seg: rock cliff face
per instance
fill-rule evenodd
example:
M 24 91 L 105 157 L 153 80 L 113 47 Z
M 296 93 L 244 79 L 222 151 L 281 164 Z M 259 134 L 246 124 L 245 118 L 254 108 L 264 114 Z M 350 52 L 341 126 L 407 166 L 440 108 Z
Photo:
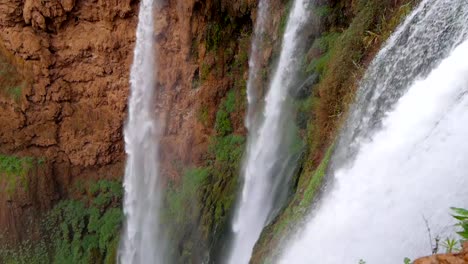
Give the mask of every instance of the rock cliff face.
M 0 93 L 0 154 L 22 157 L 31 156 L 47 160 L 46 164 L 36 168 L 45 172 L 27 174 L 35 195 L 27 195 L 20 189 L 12 195 L 0 195 L 0 232 L 15 240 L 24 236 L 25 228 L 14 228 L 14 221 L 27 223 L 49 208 L 61 198 L 75 195 L 71 187 L 78 180 L 104 178 L 121 179 L 125 157 L 122 130 L 125 119 L 129 82 L 129 72 L 132 58 L 139 1 L 122 0 L 0 0 Z M 156 100 L 158 113 L 162 121 L 162 173 L 169 179 L 176 179 L 181 175 L 180 164 L 187 166 L 197 165 L 203 162 L 214 127 L 216 112 L 221 100 L 235 84 L 236 80 L 246 76 L 247 66 L 245 59 L 234 74 L 226 65 L 236 62 L 240 51 L 247 52 L 256 3 L 254 0 L 223 1 L 205 0 L 162 0 L 157 3 L 154 39 L 157 45 L 158 77 Z M 233 125 L 235 133 L 244 134 L 243 113 L 233 113 Z M 219 23 L 232 24 L 231 28 L 220 30 Z M 271 21 L 278 24 L 280 16 Z M 231 38 L 222 43 L 220 38 Z M 242 33 L 246 37 L 238 38 Z
M 47 173 L 30 174 L 31 188 L 37 192 L 34 196 L 22 195 L 20 190 L 7 201 L 0 198 L 0 211 L 5 212 L 7 207 L 16 213 L 0 215 L 0 230 L 9 232 L 12 226 L 5 224 L 25 218 L 31 219 L 31 215 L 27 213 L 21 214 L 26 204 L 33 205 L 39 203 L 45 205 L 40 207 L 32 206 L 36 211 L 49 208 L 51 204 L 65 194 L 71 183 L 78 177 L 119 177 L 121 173 L 123 154 L 122 127 L 128 90 L 128 75 L 134 40 L 136 3 L 129 1 L 68 1 L 1 0 L 0 5 L 0 38 L 2 67 L 14 69 L 6 75 L 15 75 L 18 81 L 6 84 L 15 88 L 3 86 L 0 101 L 0 153 L 19 156 L 33 156 L 47 160 Z M 36 187 L 35 182 L 43 182 L 45 178 L 49 181 Z M 12 78 L 3 74 L 0 79 Z

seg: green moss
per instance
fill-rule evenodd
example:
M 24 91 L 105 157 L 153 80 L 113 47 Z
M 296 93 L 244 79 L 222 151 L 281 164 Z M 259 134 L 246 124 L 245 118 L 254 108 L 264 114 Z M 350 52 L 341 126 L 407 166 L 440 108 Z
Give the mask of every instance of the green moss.
M 230 117 L 229 113 L 224 110 L 225 109 L 219 109 L 216 115 L 215 128 L 217 135 L 221 136 L 225 136 L 233 131 L 232 123 L 231 125 Z
M 207 126 L 209 121 L 209 113 L 208 109 L 206 105 L 202 105 L 199 109 L 197 113 L 197 120 L 202 124 L 205 126 Z
M 223 105 L 224 109 L 229 113 L 233 113 L 236 109 L 236 96 L 234 90 L 230 90 L 227 95 L 226 98 L 226 99 Z
M 299 184 L 296 191 L 289 204 L 277 218 L 273 223 L 266 227 L 260 238 L 253 257 L 253 263 L 267 263 L 272 261 L 280 253 L 279 248 L 283 240 L 286 240 L 291 233 L 305 216 L 308 212 L 316 196 L 325 176 L 326 171 L 333 149 L 332 145 L 327 151 L 325 156 L 319 166 L 313 171 L 307 168 L 301 172 L 301 176 L 302 180 Z
M 212 50 L 216 50 L 219 48 L 221 40 L 222 35 L 221 28 L 219 24 L 215 22 L 211 23 L 207 26 L 207 39 L 206 37 L 207 49 L 208 51 Z
M 19 101 L 21 98 L 23 90 L 23 87 L 21 86 L 14 86 L 7 89 L 8 93 L 15 101 Z
M 201 67 L 201 72 L 200 79 L 201 77 L 201 82 L 203 82 L 207 80 L 210 73 L 210 68 L 208 64 L 204 63 L 203 63 Z
M 33 168 L 36 163 L 36 159 L 32 157 L 20 157 L 14 156 L 0 155 L 0 176 L 5 180 L 6 184 L 5 191 L 10 195 L 19 187 L 27 189 L 28 187 L 28 175 L 29 171 Z
M 283 13 L 281 17 L 280 24 L 278 30 L 278 36 L 283 36 L 286 29 L 290 11 L 293 3 L 293 1 L 288 0 L 288 1 L 285 8 L 284 7 Z
M 317 17 L 324 18 L 330 15 L 332 11 L 331 7 L 327 6 L 328 5 L 325 5 L 314 8 L 314 13 Z
M 162 218 L 163 224 L 166 228 L 169 246 L 170 250 L 167 252 L 170 257 L 181 261 L 185 263 L 190 260 L 195 250 L 191 240 L 186 236 L 194 238 L 199 237 L 199 231 L 194 228 L 197 224 L 201 211 L 202 204 L 201 201 L 203 186 L 205 185 L 210 173 L 210 168 L 199 168 L 195 167 L 186 169 L 180 182 L 171 182 L 165 193 L 164 200 L 164 208 Z
M 216 131 L 218 136 L 225 136 L 233 132 L 233 127 L 231 122 L 230 115 L 231 113 L 235 112 L 236 108 L 236 95 L 233 89 L 232 91 L 229 91 L 225 99 L 222 103 L 216 115 L 215 128 Z
M 313 201 L 316 196 L 317 192 L 322 184 L 331 155 L 333 147 L 332 145 L 327 151 L 324 158 L 323 157 L 322 161 L 313 174 L 313 175 L 310 180 L 308 185 L 305 189 L 304 195 L 303 196 L 300 202 L 299 206 L 301 209 L 305 209 L 311 205 Z
M 0 46 L 0 94 L 1 94 L 10 98 L 17 102 L 20 100 L 23 95 L 23 92 L 26 86 L 26 82 L 24 77 L 20 74 L 16 67 L 14 55 L 9 53 L 4 47 Z
M 47 245 L 42 241 L 39 242 L 23 241 L 17 248 L 13 249 L 8 249 L 4 247 L 0 246 L 0 263 L 9 264 L 50 264 L 50 259 Z
M 85 196 L 81 199 L 64 200 L 59 203 L 43 218 L 43 236 L 41 241 L 28 244 L 28 253 L 24 253 L 24 245 L 14 249 L 6 249 L 0 245 L 0 261 L 3 260 L 7 263 L 18 264 L 78 263 L 107 263 L 115 263 L 115 258 L 123 217 L 121 205 L 123 192 L 120 182 L 103 180 L 91 184 L 88 188 L 88 192 L 96 197 Z
M 296 190 L 288 206 L 264 231 L 254 251 L 252 263 L 267 263 L 273 261 L 283 240 L 288 237 L 307 212 L 321 187 L 332 151 L 334 140 L 341 121 L 345 118 L 348 107 L 353 100 L 356 86 L 369 59 L 411 9 L 413 1 L 409 0 L 397 3 L 392 1 L 360 0 L 353 3 L 352 10 L 345 10 L 351 8 L 347 4 L 340 2 L 335 3 L 330 8 L 326 7 L 322 10 L 316 8 L 315 13 L 324 13 L 322 20 L 325 30 L 317 40 L 310 46 L 311 54 L 319 54 L 313 58 L 304 59 L 304 69 L 307 74 L 318 73 L 320 77 L 319 83 L 315 85 L 312 96 L 306 100 L 300 100 L 297 105 L 298 109 L 297 122 L 299 128 L 305 130 L 307 144 L 305 156 L 301 163 L 301 172 L 298 176 Z
M 315 72 L 321 75 L 326 71 L 331 58 L 333 57 L 333 47 L 338 39 L 339 39 L 340 33 L 334 32 L 326 33 L 319 38 L 316 39 L 311 47 L 318 50 L 323 54 L 318 57 L 313 59 L 308 65 L 306 69 L 306 73 L 309 74 Z

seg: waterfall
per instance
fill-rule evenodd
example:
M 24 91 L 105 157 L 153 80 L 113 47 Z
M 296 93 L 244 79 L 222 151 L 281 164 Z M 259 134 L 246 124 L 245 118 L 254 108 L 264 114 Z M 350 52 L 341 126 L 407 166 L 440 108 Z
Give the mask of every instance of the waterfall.
M 257 18 L 252 39 L 252 45 L 249 57 L 249 72 L 247 84 L 247 90 L 248 110 L 246 118 L 246 126 L 251 135 L 254 130 L 253 126 L 255 123 L 256 109 L 258 106 L 259 94 L 259 89 L 258 84 L 261 76 L 260 71 L 262 69 L 260 63 L 261 57 L 262 55 L 261 50 L 263 39 L 265 33 L 265 24 L 268 18 L 268 0 L 260 0 L 258 5 Z
M 162 263 L 162 253 L 161 244 L 158 240 L 158 215 L 161 199 L 159 190 L 160 186 L 158 158 L 158 140 L 159 126 L 154 115 L 154 96 L 155 82 L 154 78 L 155 72 L 153 36 L 153 0 L 141 0 L 133 64 L 131 68 L 129 110 L 128 119 L 124 131 L 127 157 L 127 161 L 124 181 L 125 195 L 124 202 L 125 224 L 118 256 L 118 262 L 123 264 Z
M 249 111 L 246 122 L 249 132 L 247 152 L 243 167 L 243 188 L 238 201 L 233 226 L 234 236 L 230 254 L 229 263 L 248 263 L 255 243 L 259 237 L 263 228 L 268 222 L 277 206 L 286 196 L 288 181 L 292 173 L 290 148 L 291 134 L 288 129 L 292 127 L 291 120 L 290 99 L 288 99 L 288 89 L 293 83 L 298 72 L 301 59 L 297 54 L 300 49 L 301 31 L 309 16 L 308 0 L 296 0 L 293 4 L 283 38 L 282 48 L 278 64 L 265 99 L 265 105 L 262 113 L 254 117 L 253 110 L 256 106 L 258 97 L 255 93 L 258 87 L 254 86 L 256 76 L 258 77 L 258 68 L 259 44 L 263 24 L 266 18 L 266 0 L 261 0 L 259 7 L 259 15 L 256 27 L 256 33 L 254 37 L 250 65 L 249 84 L 248 89 Z
M 468 110 L 468 6 L 466 0 L 427 0 L 422 2 L 390 39 L 371 65 L 361 85 L 357 101 L 341 137 L 329 171 L 330 178 L 329 185 L 324 188 L 324 194 L 305 226 L 305 230 L 287 247 L 279 263 L 358 263 L 361 258 L 368 263 L 402 263 L 405 257 L 413 258 L 431 254 L 433 242 L 428 240 L 428 226 L 433 238 L 438 236 L 442 239 L 455 235 L 449 206 L 468 207 L 468 179 L 465 174 L 468 169 Z
M 338 148 L 337 154 L 334 159 L 335 164 L 342 161 L 349 162 L 350 158 L 358 148 L 361 142 L 369 139 L 373 132 L 380 127 L 380 123 L 384 115 L 407 90 L 412 81 L 422 78 L 428 74 L 454 47 L 458 43 L 466 37 L 467 8 L 463 6 L 466 1 L 450 0 L 438 1 L 424 0 L 390 38 L 387 44 L 378 54 L 370 66 L 358 92 L 357 101 L 353 107 L 346 128 L 342 134 L 340 140 L 342 147 Z

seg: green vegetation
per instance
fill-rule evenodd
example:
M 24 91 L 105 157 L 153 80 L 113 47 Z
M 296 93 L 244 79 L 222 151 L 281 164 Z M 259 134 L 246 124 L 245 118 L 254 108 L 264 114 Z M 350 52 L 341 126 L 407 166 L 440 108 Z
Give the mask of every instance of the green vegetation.
M 311 47 L 319 51 L 322 55 L 317 58 L 315 58 L 310 62 L 306 68 L 306 73 L 309 74 L 316 72 L 321 76 L 326 72 L 328 64 L 330 60 L 333 56 L 332 51 L 333 53 L 333 47 L 340 36 L 340 33 L 336 32 L 328 32 L 316 39 Z
M 49 254 L 47 245 L 42 241 L 38 242 L 26 241 L 19 246 L 13 249 L 8 249 L 0 246 L 0 262 L 6 264 L 49 264 L 50 262 Z
M 338 21 L 332 24 L 329 31 L 322 34 L 324 40 L 318 41 L 327 44 L 327 50 L 318 61 L 311 63 L 308 68 L 317 70 L 321 76 L 320 82 L 317 87 L 320 97 L 320 102 L 316 110 L 317 116 L 317 127 L 315 137 L 318 142 L 322 142 L 319 147 L 323 149 L 329 141 L 333 138 L 340 123 L 344 118 L 348 108 L 353 99 L 357 82 L 361 77 L 367 62 L 366 56 L 372 56 L 375 52 L 391 33 L 403 18 L 412 8 L 412 2 L 408 0 L 397 6 L 392 1 L 371 1 L 359 0 L 354 6 L 352 11 L 356 14 L 347 28 L 343 29 Z M 369 32 L 377 33 L 381 36 L 369 42 Z M 341 13 L 342 9 L 337 8 L 337 12 Z M 338 34 L 332 32 L 343 32 Z
M 225 136 L 233 132 L 233 127 L 230 118 L 230 114 L 234 112 L 236 109 L 236 99 L 235 94 L 233 90 L 231 90 L 227 95 L 226 99 L 224 101 L 221 105 L 216 115 L 215 128 L 216 131 L 218 136 Z
M 401 2 L 369 0 L 358 0 L 349 5 L 341 1 L 336 1 L 331 5 L 319 5 L 314 12 L 321 18 L 324 30 L 316 40 L 310 45 L 308 55 L 303 61 L 304 75 L 318 74 L 320 80 L 312 89 L 312 95 L 308 98 L 302 98 L 295 103 L 298 109 L 296 122 L 306 142 L 306 149 L 297 178 L 297 188 L 289 204 L 263 233 L 255 249 L 252 263 L 267 263 L 273 259 L 278 252 L 277 248 L 282 242 L 293 230 L 294 225 L 301 219 L 310 207 L 318 193 L 322 184 L 331 154 L 338 129 L 345 118 L 350 104 L 353 100 L 357 84 L 371 58 L 395 28 L 411 9 L 414 1 L 406 0 Z
M 39 161 L 32 157 L 18 157 L 14 156 L 0 155 L 0 176 L 6 183 L 5 191 L 10 195 L 19 187 L 27 189 L 28 187 L 28 173 L 34 166 L 37 162 Z
M 290 11 L 293 3 L 293 1 L 288 0 L 287 4 L 286 2 L 286 6 L 283 10 L 282 16 L 281 17 L 280 24 L 278 30 L 278 36 L 283 36 L 286 29 L 287 24 L 289 16 Z
M 210 71 L 209 65 L 205 63 L 203 63 L 201 67 L 201 73 L 200 78 L 201 82 L 206 81 L 208 78 Z
M 219 109 L 216 115 L 216 119 L 215 128 L 216 131 L 219 136 L 224 136 L 231 133 L 233 129 L 230 119 L 229 114 L 225 109 Z
M 312 172 L 307 169 L 300 174 L 304 177 L 299 179 L 297 190 L 287 206 L 280 215 L 276 218 L 274 222 L 265 228 L 259 241 L 256 247 L 256 252 L 252 261 L 262 263 L 267 263 L 273 260 L 280 252 L 274 248 L 278 247 L 287 238 L 309 211 L 309 209 L 315 198 L 323 181 L 326 174 L 326 170 L 333 150 L 333 144 L 327 151 L 325 156 L 320 164 L 315 171 Z M 306 180 L 304 176 L 309 176 Z
M 19 63 L 18 63 L 17 59 L 0 44 L 0 95 L 6 96 L 18 102 L 21 98 L 24 90 L 27 84 L 26 78 L 19 72 L 17 68 Z
M 460 248 L 458 246 L 459 241 L 458 241 L 455 239 L 449 238 L 445 238 L 447 239 L 442 242 L 442 246 L 446 249 L 446 253 L 450 253 L 455 252 L 460 250 Z
M 459 221 L 459 223 L 457 224 L 461 229 L 462 230 L 456 233 L 461 236 L 463 240 L 468 240 L 468 210 L 461 208 L 452 207 L 453 215 L 452 215 L 455 219 Z
M 301 201 L 300 202 L 299 207 L 304 210 L 311 205 L 313 201 L 316 196 L 318 191 L 322 184 L 324 178 L 326 174 L 326 169 L 327 169 L 332 152 L 333 146 L 328 149 L 322 161 L 313 174 L 306 188 Z
M 34 242 L 30 241 L 24 243 L 17 249 L 0 248 L 0 259 L 2 263 L 17 264 L 78 263 L 99 263 L 108 264 L 115 263 L 120 230 L 123 219 L 123 215 L 121 207 L 123 191 L 121 182 L 101 180 L 88 186 L 87 191 L 81 199 L 64 200 L 57 204 L 43 219 L 43 240 Z
M 211 137 L 204 163 L 196 167 L 184 168 L 183 164 L 174 165 L 183 175 L 180 181 L 170 181 L 164 198 L 163 223 L 168 226 L 167 237 L 171 238 L 169 255 L 180 263 L 196 263 L 206 254 L 205 249 L 221 238 L 235 200 L 238 184 L 237 179 L 245 144 L 245 137 L 235 134 L 232 116 L 243 110 L 242 105 L 238 103 L 240 99 L 236 89 L 231 89 L 220 103 L 214 126 L 215 134 Z
M 204 184 L 209 173 L 209 168 L 192 168 L 186 170 L 182 178 L 182 181 L 176 186 L 174 182 L 169 187 L 166 194 L 165 201 L 167 205 L 167 220 L 175 223 L 178 227 L 183 224 L 186 219 L 197 218 L 193 215 L 200 213 L 195 209 L 199 206 L 195 204 L 197 200 L 198 192 L 203 184 Z
M 209 111 L 206 105 L 202 105 L 198 110 L 197 115 L 197 120 L 205 126 L 207 126 L 209 121 Z
M 207 39 L 206 37 L 207 49 L 208 51 L 213 50 L 217 50 L 219 46 L 221 41 L 222 33 L 221 28 L 219 24 L 215 22 L 208 24 L 207 29 Z

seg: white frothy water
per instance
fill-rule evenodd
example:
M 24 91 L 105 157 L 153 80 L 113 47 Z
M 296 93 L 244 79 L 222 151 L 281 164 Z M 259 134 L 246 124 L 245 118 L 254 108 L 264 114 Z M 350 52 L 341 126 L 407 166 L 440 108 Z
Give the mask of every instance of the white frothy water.
M 160 205 L 160 186 L 158 156 L 158 139 L 159 127 L 154 114 L 154 96 L 155 83 L 154 78 L 155 70 L 155 59 L 153 37 L 153 0 L 142 0 L 140 7 L 133 64 L 131 69 L 130 84 L 131 82 L 129 105 L 129 113 L 127 123 L 125 127 L 125 139 L 127 160 L 124 183 L 125 193 L 124 203 L 125 223 L 118 259 L 119 263 L 126 264 L 163 263 L 161 244 L 159 240 L 158 221 Z
M 290 138 L 288 127 L 291 120 L 291 113 L 288 101 L 288 90 L 295 80 L 301 60 L 296 54 L 299 47 L 300 31 L 308 19 L 309 12 L 308 1 L 304 0 L 296 0 L 293 5 L 283 39 L 282 48 L 277 68 L 265 100 L 265 108 L 262 115 L 253 120 L 253 113 L 249 112 L 246 123 L 249 129 L 249 135 L 246 160 L 244 161 L 243 176 L 244 182 L 241 196 L 239 200 L 233 225 L 234 237 L 229 259 L 229 263 L 248 263 L 255 243 L 258 239 L 263 228 L 267 223 L 275 208 L 278 197 L 285 196 L 284 192 L 287 188 L 287 180 L 290 176 L 290 154 L 288 148 L 290 144 Z M 254 108 L 256 103 L 255 88 L 252 84 L 259 69 L 252 69 L 249 78 L 249 110 Z M 266 9 L 266 2 L 261 0 L 259 8 L 260 15 L 256 30 L 261 30 L 266 15 L 261 13 Z M 258 67 L 258 61 L 254 58 L 259 54 L 251 54 L 250 67 Z M 255 38 L 263 36 L 259 35 L 254 38 L 252 53 L 258 53 L 258 43 L 255 43 Z
M 262 55 L 261 49 L 264 36 L 265 32 L 265 25 L 268 18 L 268 8 L 269 8 L 267 0 L 260 0 L 258 5 L 257 18 L 252 39 L 252 45 L 249 57 L 249 74 L 247 84 L 247 89 L 248 111 L 246 118 L 246 126 L 250 133 L 255 130 L 253 126 L 256 122 L 255 121 L 255 117 L 256 109 L 258 105 L 259 98 L 260 100 L 258 83 L 261 76 L 260 72 L 262 68 L 260 63 Z
M 467 16 L 468 12 L 466 0 L 425 0 L 408 19 L 376 59 L 369 71 L 350 121 L 344 132 L 354 134 L 352 140 L 345 134 L 337 152 L 346 153 L 345 148 L 357 146 L 355 155 L 344 155 L 347 162 L 339 161 L 337 169 L 332 168 L 333 180 L 305 228 L 294 242 L 287 248 L 279 263 L 314 263 L 327 264 L 358 263 L 361 258 L 368 263 L 390 264 L 401 263 L 406 256 L 412 258 L 431 254 L 431 247 L 424 218 L 428 221 L 433 237 L 455 236 L 449 207 L 453 206 L 468 207 L 468 178 L 466 174 L 468 167 L 468 80 L 468 65 Z M 439 43 L 425 43 L 426 28 L 440 27 L 442 31 L 430 32 Z M 416 49 L 417 54 L 408 61 L 402 56 L 412 49 Z M 418 65 L 430 59 L 430 64 Z

